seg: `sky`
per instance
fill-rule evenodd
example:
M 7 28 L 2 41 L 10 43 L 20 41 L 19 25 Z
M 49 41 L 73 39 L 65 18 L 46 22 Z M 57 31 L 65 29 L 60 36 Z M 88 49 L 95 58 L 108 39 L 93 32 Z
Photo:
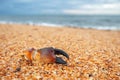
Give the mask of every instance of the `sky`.
M 101 14 L 112 15 L 110 14 L 115 15 L 120 15 L 120 0 L 0 0 L 0 14 L 4 15 L 5 14 L 25 14 L 29 15 L 33 14 L 31 15 L 38 14 L 72 14 L 76 15 L 83 14 Z

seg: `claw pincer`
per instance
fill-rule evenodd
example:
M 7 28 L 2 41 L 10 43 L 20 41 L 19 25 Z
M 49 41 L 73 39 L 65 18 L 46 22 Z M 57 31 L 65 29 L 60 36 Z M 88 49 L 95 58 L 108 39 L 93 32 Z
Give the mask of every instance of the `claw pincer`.
M 24 53 L 28 60 L 31 62 L 34 60 L 38 60 L 45 63 L 54 63 L 63 64 L 67 64 L 66 60 L 65 62 L 61 57 L 55 56 L 58 55 L 62 55 L 66 57 L 68 59 L 69 59 L 69 55 L 67 53 L 60 49 L 58 49 L 51 47 L 47 47 L 45 48 L 37 49 L 37 50 L 33 48 L 32 48 L 28 50 L 24 51 Z

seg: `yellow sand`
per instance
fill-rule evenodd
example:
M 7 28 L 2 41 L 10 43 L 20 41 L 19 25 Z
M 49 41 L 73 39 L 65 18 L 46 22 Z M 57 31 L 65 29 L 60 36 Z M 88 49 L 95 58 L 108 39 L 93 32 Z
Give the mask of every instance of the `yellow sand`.
M 20 25 L 0 24 L 0 80 L 9 80 L 13 79 L 34 80 L 119 80 L 120 78 L 120 31 L 108 31 L 89 29 L 68 28 L 56 27 L 46 27 L 40 26 Z M 37 49 L 40 48 L 46 47 L 50 47 L 50 46 L 61 49 L 65 51 L 69 54 L 70 58 L 69 60 L 62 56 L 62 58 L 68 62 L 68 66 L 57 64 L 42 64 L 40 61 L 39 63 L 35 61 L 33 66 L 28 65 L 26 60 L 21 56 L 23 53 L 22 51 L 29 48 L 33 47 Z

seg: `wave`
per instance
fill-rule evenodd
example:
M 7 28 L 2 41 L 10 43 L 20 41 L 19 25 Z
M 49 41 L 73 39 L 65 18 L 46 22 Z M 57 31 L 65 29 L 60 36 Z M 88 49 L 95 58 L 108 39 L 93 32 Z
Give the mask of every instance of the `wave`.
M 39 26 L 43 26 L 56 27 L 67 27 L 80 28 L 88 28 L 102 30 L 120 30 L 120 27 L 116 26 L 89 26 L 87 25 L 88 26 L 83 25 L 85 26 L 81 26 L 72 24 L 66 24 L 68 25 L 64 24 L 55 24 L 42 22 L 40 23 L 30 21 L 26 22 L 19 22 L 5 21 L 0 21 L 0 24 L 21 24 L 30 25 Z

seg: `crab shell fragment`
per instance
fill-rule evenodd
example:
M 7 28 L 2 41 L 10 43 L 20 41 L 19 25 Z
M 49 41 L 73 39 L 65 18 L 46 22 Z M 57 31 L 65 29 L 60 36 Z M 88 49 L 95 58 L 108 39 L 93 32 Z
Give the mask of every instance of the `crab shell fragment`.
M 62 55 L 66 57 L 68 59 L 69 59 L 69 55 L 67 53 L 60 49 L 58 49 L 51 47 L 44 47 L 46 48 L 36 49 L 32 48 L 24 51 L 23 52 L 26 58 L 32 63 L 33 60 L 35 60 L 46 63 L 55 63 L 62 64 L 66 64 L 68 63 L 61 58 L 62 57 L 58 57 L 55 55 Z

